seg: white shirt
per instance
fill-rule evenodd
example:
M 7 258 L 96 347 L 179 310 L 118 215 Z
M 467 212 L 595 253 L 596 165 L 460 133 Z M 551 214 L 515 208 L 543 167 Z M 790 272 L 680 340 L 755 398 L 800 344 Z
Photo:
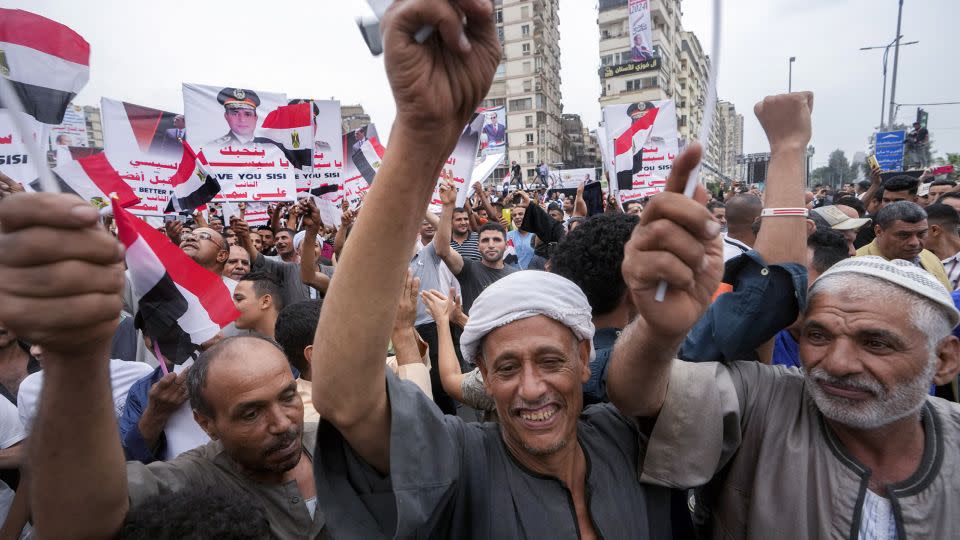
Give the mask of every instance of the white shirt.
M 147 363 L 111 359 L 109 366 L 110 378 L 115 416 L 119 417 L 122 413 L 130 387 L 138 380 L 150 374 L 153 369 Z M 19 419 L 28 435 L 31 430 L 36 415 L 44 374 L 42 370 L 26 377 L 20 384 L 17 401 L 17 408 L 19 415 Z
M 862 540 L 896 540 L 897 536 L 896 523 L 892 510 L 890 500 L 876 494 L 868 489 L 864 500 L 858 538 Z
M 166 439 L 166 450 L 163 460 L 168 461 L 176 457 L 182 453 L 193 449 L 209 442 L 210 438 L 195 420 L 189 400 L 182 404 L 172 413 L 165 426 L 163 432 Z M 179 373 L 194 363 L 191 359 L 183 364 L 175 366 L 174 372 Z
M 18 416 L 18 412 L 16 407 L 6 399 L 0 398 L 0 449 L 6 449 L 27 438 Z M 11 505 L 13 501 L 14 491 L 4 482 L 0 481 L 0 522 L 5 521 Z
M 752 249 L 747 245 L 740 241 L 723 234 L 724 262 L 726 262 Z

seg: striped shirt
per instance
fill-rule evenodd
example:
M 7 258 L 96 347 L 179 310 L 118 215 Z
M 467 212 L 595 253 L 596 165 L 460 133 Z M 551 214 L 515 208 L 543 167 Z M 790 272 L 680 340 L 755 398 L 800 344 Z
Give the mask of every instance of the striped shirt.
M 952 290 L 956 290 L 960 281 L 960 252 L 951 257 L 943 260 L 942 261 L 949 282 L 950 282 Z
M 470 231 L 466 240 L 461 244 L 451 238 L 450 245 L 454 250 L 460 254 L 462 258 L 472 260 L 481 260 L 481 255 L 479 251 L 478 242 L 479 237 L 477 232 Z

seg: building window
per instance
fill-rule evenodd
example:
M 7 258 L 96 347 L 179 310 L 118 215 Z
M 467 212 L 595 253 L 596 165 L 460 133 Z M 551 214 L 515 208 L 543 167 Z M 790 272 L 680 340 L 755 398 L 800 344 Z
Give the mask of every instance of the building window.
M 532 81 L 529 79 L 523 81 L 523 91 L 527 93 L 531 92 L 532 90 Z
M 496 22 L 499 23 L 503 23 L 503 14 L 502 9 L 497 9 L 495 13 L 496 17 Z
M 524 98 L 520 99 L 510 100 L 509 105 L 509 109 L 511 112 L 518 111 L 524 111 L 532 109 L 532 98 Z
M 532 71 L 532 66 L 531 62 L 527 61 L 525 61 L 522 66 L 523 68 L 523 73 L 531 73 Z
M 602 57 L 601 58 L 601 66 L 605 66 L 604 67 L 612 65 L 613 61 L 613 55 L 606 55 Z
M 529 43 L 523 43 L 522 46 L 522 54 L 528 57 L 531 53 L 531 47 Z
M 502 26 L 498 26 L 497 28 L 497 32 L 499 40 L 502 44 L 505 40 L 504 31 Z
M 647 78 L 628 80 L 626 83 L 626 91 L 638 91 L 650 88 L 656 88 L 659 84 L 658 77 L 647 77 Z
M 533 145 L 534 141 L 534 134 L 530 133 L 527 133 L 525 139 L 526 137 L 526 144 L 529 145 Z
M 530 164 L 534 163 L 535 157 L 535 153 L 531 151 L 527 151 L 529 152 L 526 152 L 526 163 Z
M 495 73 L 495 77 L 503 77 L 505 74 L 505 65 L 506 64 L 503 63 L 499 64 Z
M 522 19 L 526 19 L 530 17 L 529 11 L 529 7 L 525 6 L 524 6 L 522 7 L 521 8 L 521 17 Z
M 491 108 L 503 106 L 505 105 L 505 98 L 491 98 L 493 99 L 488 99 L 484 101 L 482 106 L 485 108 Z
M 528 115 L 529 116 L 525 116 L 525 127 L 528 128 L 533 128 L 533 117 Z
M 523 25 L 522 24 L 521 29 L 522 36 L 529 36 L 530 34 L 530 26 L 528 25 Z

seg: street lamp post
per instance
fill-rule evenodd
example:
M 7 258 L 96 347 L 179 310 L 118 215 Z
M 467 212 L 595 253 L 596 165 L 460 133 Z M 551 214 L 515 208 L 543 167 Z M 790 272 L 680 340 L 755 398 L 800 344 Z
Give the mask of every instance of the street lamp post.
M 860 47 L 861 51 L 884 49 L 883 64 L 883 84 L 881 106 L 881 113 L 880 128 L 882 129 L 885 125 L 886 90 L 887 88 L 887 70 L 889 53 L 889 49 L 896 44 L 899 46 L 905 46 L 919 43 L 919 41 L 914 41 L 899 43 L 903 36 L 899 35 L 892 42 L 885 46 Z M 889 125 L 892 125 L 894 120 L 892 106 L 891 107 L 891 116 Z
M 893 77 L 891 83 L 891 95 L 889 111 L 889 119 L 888 124 L 892 126 L 895 119 L 894 115 L 895 97 L 898 71 L 899 51 L 899 39 L 901 28 L 903 5 L 903 0 L 899 0 L 898 20 L 896 33 L 897 37 L 894 55 Z
M 788 93 L 792 93 L 792 66 L 796 59 L 796 57 L 790 57 L 789 60 L 789 68 L 788 89 Z

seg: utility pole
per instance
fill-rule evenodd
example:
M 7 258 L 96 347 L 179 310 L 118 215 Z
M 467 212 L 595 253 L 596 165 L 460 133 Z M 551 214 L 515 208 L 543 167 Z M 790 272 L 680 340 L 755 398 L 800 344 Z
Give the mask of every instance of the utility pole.
M 894 53 L 894 62 L 891 89 L 891 93 L 889 111 L 889 118 L 888 125 L 893 127 L 895 119 L 895 99 L 898 69 L 899 51 L 900 41 L 899 39 L 901 28 L 903 4 L 903 0 L 899 0 L 899 4 L 897 28 L 895 36 L 898 37 L 895 44 Z

